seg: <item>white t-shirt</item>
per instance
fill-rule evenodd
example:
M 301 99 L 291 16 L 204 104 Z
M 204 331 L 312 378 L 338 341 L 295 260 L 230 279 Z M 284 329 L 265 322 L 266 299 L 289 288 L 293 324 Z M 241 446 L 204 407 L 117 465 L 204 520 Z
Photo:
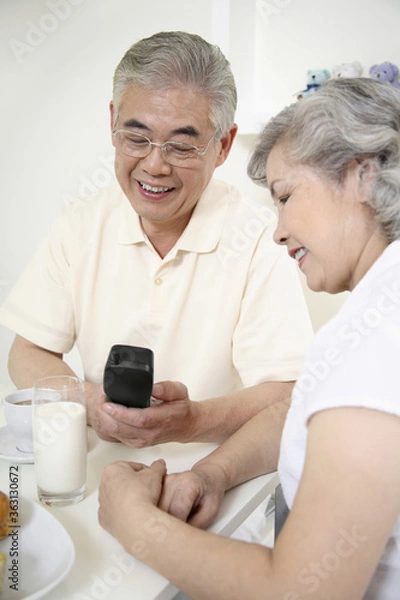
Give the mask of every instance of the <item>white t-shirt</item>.
M 313 334 L 295 263 L 272 239 L 276 223 L 273 211 L 259 203 L 245 201 L 234 187 L 213 179 L 202 195 L 182 236 L 164 259 L 160 257 L 144 234 L 138 216 L 120 188 L 111 188 L 85 200 L 76 201 L 64 211 L 17 282 L 0 310 L 0 323 L 36 344 L 54 352 L 67 353 L 76 342 L 82 360 L 85 380 L 100 383 L 109 350 L 113 344 L 127 344 L 150 347 L 155 353 L 155 382 L 167 379 L 183 381 L 188 387 L 191 398 L 198 400 L 224 394 L 268 380 L 291 380 L 297 377 Z
M 307 439 L 307 425 L 311 416 L 321 410 L 336 407 L 363 407 L 379 410 L 400 416 L 400 395 L 398 377 L 400 365 L 400 241 L 395 241 L 389 246 L 355 288 L 337 315 L 318 332 L 310 350 L 306 357 L 303 369 L 293 391 L 292 402 L 284 428 L 278 469 L 286 502 L 291 509 L 302 473 L 305 459 Z M 397 600 L 400 596 L 400 517 L 388 542 L 378 568 L 364 598 L 370 600 Z

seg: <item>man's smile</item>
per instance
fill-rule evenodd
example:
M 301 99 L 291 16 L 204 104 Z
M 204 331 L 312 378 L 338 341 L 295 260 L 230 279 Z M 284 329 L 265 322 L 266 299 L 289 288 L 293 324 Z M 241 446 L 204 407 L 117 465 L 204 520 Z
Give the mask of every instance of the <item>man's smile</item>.
M 176 188 L 172 187 L 168 187 L 154 186 L 138 181 L 139 184 L 141 188 L 145 191 L 158 194 L 164 193 L 172 190 Z

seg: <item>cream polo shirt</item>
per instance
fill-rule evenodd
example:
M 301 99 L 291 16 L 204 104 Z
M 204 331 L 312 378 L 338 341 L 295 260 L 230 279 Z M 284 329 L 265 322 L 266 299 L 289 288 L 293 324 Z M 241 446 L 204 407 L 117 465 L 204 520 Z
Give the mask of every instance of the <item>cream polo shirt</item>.
M 138 216 L 120 188 L 110 188 L 88 199 L 76 201 L 64 210 L 14 287 L 0 310 L 0 323 L 39 346 L 58 353 L 68 353 L 76 342 L 81 357 L 85 380 L 100 383 L 109 350 L 113 344 L 129 344 L 150 347 L 155 353 L 155 382 L 167 379 L 183 381 L 188 387 L 192 399 L 201 399 L 223 394 L 268 380 L 291 380 L 296 378 L 313 335 L 309 317 L 295 265 L 285 250 L 274 243 L 275 217 L 270 209 L 255 202 L 244 201 L 236 189 L 223 182 L 212 180 L 200 199 L 182 236 L 164 259 L 160 257 L 144 234 Z

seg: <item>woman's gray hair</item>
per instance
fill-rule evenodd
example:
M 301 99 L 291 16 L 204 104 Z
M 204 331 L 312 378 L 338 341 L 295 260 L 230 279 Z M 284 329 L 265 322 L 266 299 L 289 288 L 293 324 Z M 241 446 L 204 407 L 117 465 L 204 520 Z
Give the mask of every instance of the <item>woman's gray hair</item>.
M 233 126 L 237 102 L 237 91 L 230 65 L 218 46 L 209 43 L 197 35 L 179 31 L 161 32 L 137 42 L 126 52 L 115 71 L 113 89 L 113 100 L 117 111 L 122 95 L 131 84 L 137 84 L 145 88 L 154 90 L 167 89 L 176 86 L 186 88 L 207 96 L 210 101 L 210 119 L 217 132 L 217 137 L 227 132 Z
M 387 239 L 391 241 L 400 238 L 400 90 L 389 83 L 366 78 L 341 78 L 327 81 L 313 94 L 285 108 L 267 124 L 261 133 L 248 166 L 248 174 L 255 183 L 268 186 L 266 175 L 266 163 L 271 150 L 278 142 L 284 144 L 288 162 L 294 164 L 304 164 L 318 171 L 321 176 L 341 185 L 347 169 L 352 161 L 372 160 L 376 168 L 376 175 L 370 190 L 368 202 Z

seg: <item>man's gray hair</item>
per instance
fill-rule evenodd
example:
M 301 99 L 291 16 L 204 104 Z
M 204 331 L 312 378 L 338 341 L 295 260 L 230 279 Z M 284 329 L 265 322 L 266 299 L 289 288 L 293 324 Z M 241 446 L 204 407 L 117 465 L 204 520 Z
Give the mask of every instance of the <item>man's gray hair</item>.
M 279 142 L 284 143 L 287 161 L 292 164 L 303 164 L 317 170 L 321 176 L 341 185 L 347 168 L 352 161 L 372 160 L 376 168 L 376 176 L 370 190 L 368 203 L 389 242 L 400 238 L 400 89 L 388 83 L 366 78 L 342 78 L 328 80 L 313 94 L 285 108 L 265 126 L 259 137 L 257 144 L 248 166 L 248 174 L 253 181 L 267 187 L 266 164 L 271 149 Z
M 156 90 L 178 87 L 186 88 L 208 97 L 210 102 L 210 119 L 217 132 L 217 137 L 227 132 L 233 126 L 237 102 L 237 91 L 230 65 L 218 46 L 210 44 L 201 37 L 197 35 L 179 31 L 159 32 L 139 41 L 130 47 L 115 70 L 113 89 L 113 100 L 117 111 L 123 94 L 131 84 L 137 84 L 147 89 Z

